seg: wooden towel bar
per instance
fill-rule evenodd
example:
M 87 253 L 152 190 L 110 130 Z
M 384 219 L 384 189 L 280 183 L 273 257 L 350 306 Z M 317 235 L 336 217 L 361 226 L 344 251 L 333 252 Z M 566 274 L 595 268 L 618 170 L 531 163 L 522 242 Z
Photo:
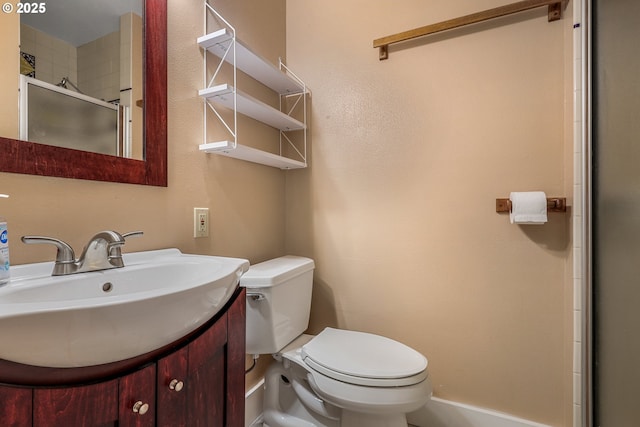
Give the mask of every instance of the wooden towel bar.
M 439 32 L 481 22 L 500 17 L 544 6 L 548 6 L 548 21 L 550 22 L 558 20 L 562 18 L 562 14 L 568 3 L 568 0 L 525 0 L 519 2 L 483 11 L 414 29 L 373 40 L 373 48 L 379 48 L 379 59 L 382 60 L 388 59 L 388 45 L 397 43 Z

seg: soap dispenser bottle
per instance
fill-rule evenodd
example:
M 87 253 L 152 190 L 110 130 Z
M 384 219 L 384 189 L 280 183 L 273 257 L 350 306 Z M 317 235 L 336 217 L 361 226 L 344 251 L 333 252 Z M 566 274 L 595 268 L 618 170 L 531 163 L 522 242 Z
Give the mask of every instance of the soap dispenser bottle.
M 0 285 L 7 283 L 9 280 L 10 276 L 9 245 L 8 238 L 7 223 L 5 219 L 0 216 Z M 0 198 L 6 198 L 9 196 L 4 194 L 0 194 Z

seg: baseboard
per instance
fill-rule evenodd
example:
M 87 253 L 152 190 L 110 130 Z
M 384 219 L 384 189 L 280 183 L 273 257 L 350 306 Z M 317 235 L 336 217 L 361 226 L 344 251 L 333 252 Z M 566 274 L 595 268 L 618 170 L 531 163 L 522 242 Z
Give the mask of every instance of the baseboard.
M 259 382 L 246 392 L 245 397 L 245 427 L 262 426 L 263 397 L 264 395 L 264 377 Z
M 408 423 L 420 427 L 449 427 L 453 426 L 460 427 L 550 427 L 550 426 L 515 417 L 508 414 L 441 399 L 433 397 L 429 403 L 419 410 L 408 415 Z M 264 389 L 264 378 L 245 393 L 245 427 L 251 427 L 262 426 L 262 416 Z
M 550 426 L 515 417 L 508 414 L 498 412 L 455 402 L 448 401 L 433 397 L 429 403 L 419 410 L 408 415 L 408 419 L 409 423 L 420 427 L 449 427 L 453 426 L 460 427 L 550 427 Z

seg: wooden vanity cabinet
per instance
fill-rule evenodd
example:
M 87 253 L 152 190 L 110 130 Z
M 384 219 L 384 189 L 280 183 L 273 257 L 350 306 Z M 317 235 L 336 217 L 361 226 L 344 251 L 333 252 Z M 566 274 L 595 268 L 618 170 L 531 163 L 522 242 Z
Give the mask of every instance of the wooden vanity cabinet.
M 132 374 L 122 377 L 118 380 L 119 384 L 118 397 L 118 422 L 117 427 L 154 427 L 156 423 L 156 365 L 152 364 Z
M 158 361 L 157 394 L 158 407 L 157 412 L 158 418 L 157 427 L 173 427 L 184 426 L 192 427 L 225 426 L 225 399 L 221 399 L 225 394 L 225 352 L 227 336 L 227 319 L 226 314 L 224 320 L 215 324 L 197 339 L 184 348 Z
M 33 389 L 33 426 L 61 427 L 89 425 L 102 426 L 113 425 L 114 421 L 118 419 L 118 380 L 114 380 L 98 384 L 74 387 Z
M 5 427 L 32 427 L 32 391 L 29 389 L 9 387 L 0 387 L 0 419 Z
M 240 427 L 244 426 L 245 291 L 239 288 L 224 310 L 193 334 L 152 357 L 143 358 L 140 364 L 124 373 L 109 376 L 91 383 L 41 386 L 0 385 L 0 418 L 3 427 Z M 43 368 L 37 368 L 38 372 L 44 373 Z M 0 377 L 3 366 L 0 362 Z
M 188 348 L 185 347 L 159 360 L 157 366 L 158 371 L 157 380 L 157 426 L 160 427 L 186 426 L 187 408 L 187 392 L 185 389 L 185 383 L 187 376 Z

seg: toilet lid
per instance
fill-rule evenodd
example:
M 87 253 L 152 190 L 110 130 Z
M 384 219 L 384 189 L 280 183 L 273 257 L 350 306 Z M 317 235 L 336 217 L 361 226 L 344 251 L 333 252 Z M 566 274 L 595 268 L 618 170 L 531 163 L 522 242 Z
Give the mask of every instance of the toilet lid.
M 422 354 L 403 344 L 394 340 L 374 334 L 330 328 L 325 328 L 322 332 L 302 347 L 301 354 L 304 361 L 313 369 L 335 379 L 355 384 L 378 386 L 397 386 L 414 384 L 423 380 L 427 377 L 427 370 L 428 361 Z

